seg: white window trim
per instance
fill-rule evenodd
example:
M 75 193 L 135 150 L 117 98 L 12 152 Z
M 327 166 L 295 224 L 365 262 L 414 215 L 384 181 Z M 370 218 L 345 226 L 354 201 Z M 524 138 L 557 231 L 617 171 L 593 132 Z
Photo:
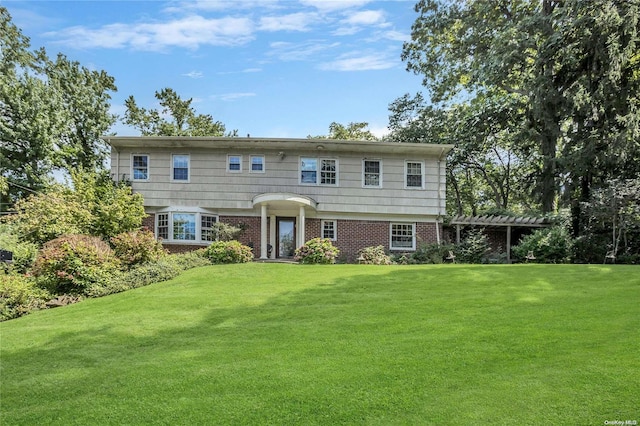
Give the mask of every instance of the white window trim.
M 374 189 L 383 187 L 383 163 L 381 159 L 377 159 L 373 158 L 372 159 L 364 158 L 362 161 L 362 188 L 372 188 Z M 371 162 L 376 161 L 379 163 L 379 184 L 377 185 L 366 185 L 365 180 L 365 164 L 366 160 Z
M 164 243 L 170 244 L 201 245 L 209 245 L 213 241 L 203 240 L 202 237 L 202 216 L 209 216 L 214 217 L 217 224 L 219 221 L 219 215 L 207 212 L 197 211 L 193 209 L 185 210 L 181 209 L 169 210 L 162 209 L 164 210 L 156 212 L 155 217 L 154 234 L 158 239 L 158 234 L 159 216 L 163 214 L 168 215 L 168 238 L 161 241 Z M 174 214 L 191 214 L 195 215 L 195 233 L 196 239 L 190 240 L 174 239 L 173 232 L 173 218 Z
M 326 157 L 300 156 L 298 162 L 299 169 L 298 174 L 299 184 L 307 186 L 316 186 L 339 187 L 339 162 L 338 158 Z M 335 165 L 336 169 L 335 173 L 336 175 L 336 184 L 325 184 L 321 183 L 322 164 L 322 160 L 330 160 L 335 161 Z M 302 158 L 312 159 L 316 160 L 316 179 L 315 183 L 302 182 Z
M 249 166 L 249 173 L 254 173 L 256 174 L 265 173 L 266 167 L 265 160 L 265 156 L 263 155 L 250 155 Z M 253 167 L 253 158 L 257 158 L 256 157 L 262 158 L 262 170 L 257 171 L 253 170 L 252 165 Z
M 132 153 L 131 156 L 131 169 L 130 171 L 131 181 L 142 182 L 149 181 L 150 179 L 150 156 L 149 154 L 141 153 Z M 134 157 L 138 156 L 136 157 L 146 156 L 147 158 L 147 178 L 145 179 L 137 179 L 135 178 L 134 167 Z
M 405 160 L 404 167 L 404 188 L 411 190 L 421 190 L 425 189 L 425 162 L 417 160 Z M 408 181 L 407 177 L 408 171 L 408 163 L 417 163 L 421 164 L 421 186 L 419 187 L 412 186 L 408 186 Z
M 227 157 L 227 164 L 226 171 L 229 173 L 242 173 L 243 169 L 243 156 L 238 154 L 228 154 Z M 240 169 L 238 170 L 232 170 L 230 169 L 231 161 L 230 163 L 231 157 L 238 157 L 240 161 Z
M 331 238 L 332 241 L 337 241 L 337 220 L 321 220 L 321 232 L 322 238 L 326 238 L 324 236 L 324 226 L 326 222 L 333 222 L 334 238 Z
M 416 251 L 416 223 L 397 222 L 393 222 L 389 224 L 389 244 L 390 250 L 395 251 Z M 412 244 L 411 248 L 405 247 L 393 247 L 393 225 L 412 225 Z
M 189 183 L 191 179 L 192 171 L 190 163 L 190 154 L 174 153 L 171 154 L 170 165 L 170 180 L 171 182 L 182 183 Z M 187 165 L 188 177 L 186 180 L 178 179 L 174 179 L 174 156 L 186 156 L 187 158 Z

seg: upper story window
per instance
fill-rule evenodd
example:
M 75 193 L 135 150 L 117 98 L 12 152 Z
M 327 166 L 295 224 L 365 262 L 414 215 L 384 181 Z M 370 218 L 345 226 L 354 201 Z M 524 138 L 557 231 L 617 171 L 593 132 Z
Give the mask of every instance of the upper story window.
M 408 188 L 422 189 L 424 186 L 424 162 L 409 161 L 405 161 L 405 187 Z
M 336 230 L 336 221 L 334 220 L 322 220 L 321 222 L 322 234 L 322 238 L 327 238 L 331 240 L 335 241 L 337 237 Z
M 149 180 L 149 156 L 145 154 L 132 154 L 132 172 L 131 174 L 134 180 L 138 181 L 143 180 Z
M 391 223 L 390 236 L 390 250 L 415 250 L 416 246 L 415 229 L 415 224 L 411 223 Z
M 337 185 L 338 177 L 338 169 L 337 160 L 333 159 L 330 159 L 302 157 L 300 161 L 300 183 L 306 184 Z
M 238 173 L 242 172 L 242 156 L 240 155 L 228 155 L 227 167 L 227 171 L 230 172 L 234 172 Z
M 172 155 L 172 180 L 177 181 L 189 181 L 189 165 L 190 159 L 189 155 Z
M 363 160 L 363 187 L 382 187 L 382 166 L 380 160 Z
M 250 172 L 253 173 L 264 173 L 265 169 L 265 161 L 264 156 L 260 155 L 252 155 L 250 158 Z

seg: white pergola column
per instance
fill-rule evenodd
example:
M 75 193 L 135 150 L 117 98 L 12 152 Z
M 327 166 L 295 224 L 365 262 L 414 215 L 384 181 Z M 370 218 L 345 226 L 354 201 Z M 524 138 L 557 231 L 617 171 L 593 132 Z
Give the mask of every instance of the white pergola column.
M 276 216 L 271 214 L 270 219 L 270 230 L 269 234 L 270 234 L 269 242 L 272 246 L 271 256 L 270 257 L 271 259 L 275 259 L 278 248 L 276 246 Z
M 263 204 L 261 206 L 261 238 L 260 255 L 260 259 L 268 259 L 267 252 L 268 254 L 267 247 L 267 205 Z
M 303 246 L 306 241 L 305 236 L 305 211 L 304 206 L 300 206 L 299 209 L 298 232 L 298 242 L 297 247 Z

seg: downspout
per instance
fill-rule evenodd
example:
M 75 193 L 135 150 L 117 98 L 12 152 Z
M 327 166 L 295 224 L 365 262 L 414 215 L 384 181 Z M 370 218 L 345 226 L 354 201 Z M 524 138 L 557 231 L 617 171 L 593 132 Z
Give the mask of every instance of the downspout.
M 438 177 L 437 196 L 437 206 L 438 212 L 436 222 L 436 231 L 437 243 L 439 247 L 441 244 L 440 231 L 439 229 L 442 216 L 441 213 L 441 162 L 445 149 L 443 148 L 437 162 Z

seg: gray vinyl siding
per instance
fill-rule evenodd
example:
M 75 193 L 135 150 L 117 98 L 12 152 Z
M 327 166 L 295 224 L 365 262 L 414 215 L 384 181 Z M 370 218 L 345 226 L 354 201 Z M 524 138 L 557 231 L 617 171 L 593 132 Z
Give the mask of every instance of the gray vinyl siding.
M 255 196 L 265 193 L 290 193 L 303 195 L 312 198 L 318 203 L 317 212 L 350 213 L 373 213 L 389 215 L 436 215 L 444 213 L 444 202 L 445 161 L 441 163 L 439 177 L 437 158 L 408 158 L 402 155 L 369 156 L 382 162 L 382 188 L 363 187 L 363 155 L 359 154 L 320 152 L 289 151 L 282 160 L 276 150 L 253 151 L 209 149 L 198 148 L 173 150 L 144 148 L 144 153 L 149 155 L 149 181 L 132 181 L 133 190 L 143 195 L 147 207 L 185 206 L 224 210 L 235 209 L 253 209 L 252 201 Z M 301 184 L 299 162 L 301 157 L 328 158 L 338 160 L 338 186 Z M 131 178 L 131 154 L 142 152 L 134 149 L 121 149 L 117 152 L 113 151 L 111 168 L 113 176 Z M 424 162 L 425 189 L 405 189 L 405 164 L 406 160 Z M 190 154 L 189 183 L 174 182 L 171 178 L 172 154 Z M 227 154 L 242 155 L 242 173 L 227 171 Z M 264 155 L 264 173 L 250 173 L 250 155 Z M 438 188 L 440 188 L 440 208 L 438 209 Z

